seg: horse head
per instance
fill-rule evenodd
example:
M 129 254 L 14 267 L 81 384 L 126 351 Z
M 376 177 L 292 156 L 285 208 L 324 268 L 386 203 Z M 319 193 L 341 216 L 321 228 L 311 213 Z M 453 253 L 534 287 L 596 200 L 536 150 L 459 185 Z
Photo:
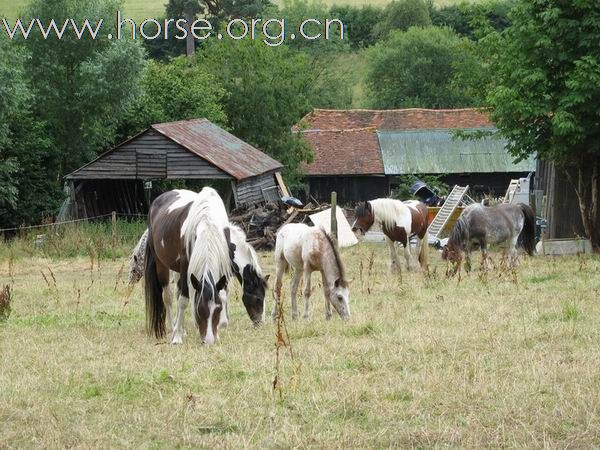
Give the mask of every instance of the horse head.
M 202 343 L 210 345 L 215 343 L 218 338 L 218 332 L 219 326 L 222 322 L 222 315 L 226 313 L 227 291 L 227 277 L 223 276 L 215 283 L 210 275 L 200 280 L 192 273 L 190 276 L 191 283 L 195 291 L 193 302 L 195 319 L 200 332 Z
M 263 277 L 250 265 L 246 265 L 243 270 L 242 277 L 243 282 L 242 283 L 243 289 L 242 300 L 249 316 L 255 326 L 261 325 L 264 319 L 264 300 L 268 284 L 269 275 Z
M 355 209 L 355 218 L 352 227 L 352 232 L 360 231 L 363 235 L 370 229 L 374 222 L 374 216 L 371 204 L 367 201 L 363 202 L 364 203 L 359 203 Z

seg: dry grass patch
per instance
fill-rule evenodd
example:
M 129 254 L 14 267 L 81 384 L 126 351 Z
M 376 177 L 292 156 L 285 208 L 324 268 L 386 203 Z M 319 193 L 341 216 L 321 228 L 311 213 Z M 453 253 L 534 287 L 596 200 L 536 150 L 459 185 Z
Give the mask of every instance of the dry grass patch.
M 523 258 L 515 277 L 492 270 L 484 279 L 476 272 L 447 280 L 443 262 L 434 254 L 431 274 L 403 273 L 402 279 L 387 272 L 387 250 L 382 246 L 362 245 L 343 251 L 351 284 L 352 321 L 326 320 L 320 281 L 315 283 L 311 321 L 286 322 L 296 360 L 283 351 L 280 378 L 283 396 L 272 392 L 275 357 L 275 326 L 270 322 L 254 330 L 242 306 L 237 287 L 232 293 L 231 321 L 217 346 L 202 347 L 189 319 L 185 344 L 177 347 L 155 341 L 145 335 L 141 285 L 126 304 L 124 280 L 115 281 L 124 261 L 102 261 L 91 269 L 89 257 L 60 260 L 23 257 L 11 262 L 0 262 L 0 280 L 14 279 L 11 316 L 0 327 L 2 369 L 0 373 L 0 447 L 235 447 L 331 447 L 335 448 L 460 446 L 465 447 L 596 447 L 600 445 L 600 328 L 600 259 L 590 258 Z M 260 255 L 267 272 L 273 272 L 271 254 Z M 289 311 L 289 290 L 286 283 L 285 300 Z M 372 253 L 372 269 L 366 269 Z

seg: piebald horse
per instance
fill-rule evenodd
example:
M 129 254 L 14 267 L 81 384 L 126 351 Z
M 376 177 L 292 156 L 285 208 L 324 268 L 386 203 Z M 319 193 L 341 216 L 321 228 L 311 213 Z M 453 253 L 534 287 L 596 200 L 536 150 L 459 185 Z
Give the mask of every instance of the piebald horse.
M 428 237 L 427 233 L 428 223 L 428 212 L 427 207 L 424 203 L 414 200 L 404 202 L 393 199 L 376 199 L 359 204 L 355 210 L 355 219 L 352 227 L 353 231 L 359 231 L 365 233 L 376 223 L 380 226 L 386 238 L 390 253 L 391 265 L 392 270 L 398 270 L 400 266 L 395 247 L 395 242 L 400 242 L 404 247 L 404 253 L 408 271 L 412 268 L 411 260 L 410 241 L 412 237 L 417 237 L 417 256 L 422 269 L 427 267 L 428 251 Z
M 331 237 L 321 228 L 298 223 L 284 225 L 277 234 L 275 250 L 276 278 L 275 291 L 276 303 L 273 309 L 273 318 L 277 317 L 277 306 L 281 298 L 282 282 L 284 273 L 288 271 L 290 267 L 294 267 L 294 274 L 291 285 L 292 320 L 298 319 L 296 296 L 300 280 L 303 276 L 304 284 L 304 319 L 309 319 L 309 300 L 311 293 L 311 272 L 320 271 L 322 276 L 322 283 L 325 297 L 326 313 L 326 320 L 330 319 L 332 315 L 331 308 L 332 304 L 342 319 L 346 320 L 350 317 L 349 294 L 348 283 L 341 258 L 336 246 Z
M 232 274 L 230 254 L 230 225 L 223 202 L 214 189 L 206 187 L 199 193 L 182 190 L 169 191 L 161 195 L 152 203 L 149 214 L 149 229 L 146 254 L 145 277 L 146 311 L 148 331 L 160 339 L 166 336 L 165 320 L 170 319 L 171 297 L 169 286 L 169 273 L 173 271 L 179 273 L 177 310 L 171 340 L 172 344 L 181 344 L 183 340 L 183 325 L 185 309 L 191 298 L 193 303 L 193 313 L 203 343 L 214 344 L 218 338 L 218 327 L 226 324 L 227 283 Z
M 244 231 L 236 225 L 231 224 L 230 228 L 231 232 L 230 253 L 232 265 L 232 271 L 242 288 L 242 300 L 249 316 L 255 325 L 260 325 L 264 320 L 264 301 L 269 275 L 263 276 L 257 255 L 252 246 L 247 243 Z M 129 284 L 130 288 L 144 276 L 146 244 L 148 237 L 148 230 L 145 231 L 134 249 L 130 259 Z M 169 327 L 171 325 L 170 318 L 168 318 Z
M 488 266 L 488 246 L 509 241 L 509 262 L 511 266 L 516 262 L 517 254 L 517 246 L 522 248 L 532 257 L 535 250 L 535 214 L 530 206 L 520 203 L 518 204 L 500 204 L 496 206 L 486 207 L 480 204 L 469 205 L 462 213 L 452 230 L 447 243 L 444 247 L 441 258 L 455 262 L 460 261 L 462 252 L 466 252 L 465 265 L 467 270 L 471 270 L 471 253 L 473 249 L 480 248 L 484 259 L 484 268 Z

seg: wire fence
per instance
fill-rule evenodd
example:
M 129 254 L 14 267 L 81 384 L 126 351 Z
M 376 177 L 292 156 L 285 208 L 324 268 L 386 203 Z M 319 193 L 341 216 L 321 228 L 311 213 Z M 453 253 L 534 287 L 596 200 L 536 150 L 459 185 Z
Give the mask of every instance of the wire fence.
M 75 219 L 66 221 L 54 222 L 46 224 L 32 225 L 15 227 L 5 228 L 0 228 L 0 233 L 31 230 L 38 229 L 42 229 L 56 227 L 63 225 L 79 223 L 88 222 L 104 218 L 108 218 L 113 216 L 113 213 L 106 214 L 80 219 Z M 132 217 L 144 218 L 148 217 L 144 214 L 142 214 L 115 213 L 116 217 Z

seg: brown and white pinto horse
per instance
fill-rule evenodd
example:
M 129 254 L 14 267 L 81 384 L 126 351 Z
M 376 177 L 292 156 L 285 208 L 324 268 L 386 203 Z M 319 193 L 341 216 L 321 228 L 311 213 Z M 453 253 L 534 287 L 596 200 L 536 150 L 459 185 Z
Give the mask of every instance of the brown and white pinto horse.
M 428 238 L 427 234 L 428 222 L 428 212 L 427 207 L 424 203 L 414 200 L 404 202 L 393 199 L 376 199 L 359 204 L 355 210 L 355 218 L 352 228 L 353 232 L 359 230 L 364 234 L 376 223 L 380 225 L 389 247 L 392 271 L 400 268 L 394 242 L 400 242 L 404 247 L 404 252 L 408 271 L 412 268 L 411 261 L 410 241 L 411 237 L 417 237 L 417 254 L 421 268 L 426 268 L 428 261 Z
M 171 302 L 169 284 L 170 270 L 180 274 L 178 284 L 178 302 L 171 340 L 172 344 L 181 344 L 183 340 L 183 324 L 185 308 L 192 297 L 194 315 L 203 343 L 212 344 L 218 339 L 218 326 L 226 324 L 227 283 L 232 274 L 231 269 L 229 220 L 222 200 L 214 189 L 206 187 L 199 193 L 183 190 L 170 191 L 161 195 L 152 203 L 149 214 L 148 239 L 147 243 L 145 273 L 146 314 L 148 331 L 160 339 L 166 336 L 165 320 L 171 321 Z

